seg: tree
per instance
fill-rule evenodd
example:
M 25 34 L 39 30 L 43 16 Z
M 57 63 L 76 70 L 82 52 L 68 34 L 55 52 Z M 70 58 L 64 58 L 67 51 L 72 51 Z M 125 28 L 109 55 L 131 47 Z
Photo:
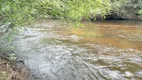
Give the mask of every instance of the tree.
M 87 19 L 95 16 L 99 14 L 99 15 L 103 16 L 108 13 L 111 8 L 110 0 L 0 0 L 0 16 L 4 18 L 1 20 L 5 23 L 9 22 L 14 26 L 18 26 L 26 24 L 30 22 L 36 18 L 41 16 L 42 15 L 46 16 L 50 18 L 58 18 L 63 19 L 63 18 L 72 20 L 77 21 L 79 21 L 83 19 Z

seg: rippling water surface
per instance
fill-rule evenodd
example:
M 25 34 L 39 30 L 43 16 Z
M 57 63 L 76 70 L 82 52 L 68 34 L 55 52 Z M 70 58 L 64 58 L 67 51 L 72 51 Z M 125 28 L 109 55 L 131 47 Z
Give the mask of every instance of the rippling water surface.
M 25 63 L 27 67 L 31 69 L 32 79 L 35 80 L 142 80 L 142 22 L 138 21 L 97 21 L 92 23 L 83 21 L 82 24 L 85 26 L 77 28 L 72 27 L 75 25 L 65 23 L 65 22 L 58 20 L 39 20 L 32 26 L 26 28 L 28 29 L 18 35 L 17 36 L 13 44 L 17 47 L 15 51 L 18 56 L 19 59 L 24 60 Z

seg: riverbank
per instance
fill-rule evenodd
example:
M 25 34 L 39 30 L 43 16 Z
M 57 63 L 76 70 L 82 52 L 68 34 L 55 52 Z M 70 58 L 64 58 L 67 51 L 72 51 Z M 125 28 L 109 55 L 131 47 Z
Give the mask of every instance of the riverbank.
M 1 38 L 0 43 L 0 80 L 29 80 L 30 76 L 29 74 L 29 70 L 25 67 L 24 62 L 20 61 L 18 61 L 15 59 L 13 58 L 12 60 L 12 56 L 9 55 L 13 55 L 13 53 L 14 55 L 13 50 L 9 50 L 5 45 L 7 44 L 2 42 L 5 42 L 1 37 L 0 40 Z
M 3 56 L 0 56 L 0 80 L 29 80 L 29 74 L 28 74 L 26 69 L 25 69 L 21 63 L 18 63 L 10 61 L 10 60 Z

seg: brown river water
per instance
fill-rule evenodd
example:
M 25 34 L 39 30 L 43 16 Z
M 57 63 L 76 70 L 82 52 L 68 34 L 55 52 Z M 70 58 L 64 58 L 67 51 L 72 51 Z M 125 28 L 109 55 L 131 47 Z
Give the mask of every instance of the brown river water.
M 73 24 L 69 24 L 63 21 L 59 20 L 39 20 L 31 26 L 26 28 L 26 30 L 17 35 L 13 43 L 16 47 L 15 52 L 19 60 L 23 60 L 25 64 L 30 70 L 31 76 L 31 80 L 142 80 L 142 21 L 118 21 L 120 20 L 114 21 L 100 21 L 92 22 L 82 21 L 83 26 L 81 27 L 75 28 Z

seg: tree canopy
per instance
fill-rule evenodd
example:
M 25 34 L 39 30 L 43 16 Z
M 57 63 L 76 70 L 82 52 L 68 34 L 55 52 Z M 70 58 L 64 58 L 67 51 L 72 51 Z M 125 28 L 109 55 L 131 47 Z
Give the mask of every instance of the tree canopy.
M 63 19 L 63 18 L 72 20 L 79 21 L 83 19 L 87 19 L 91 17 L 96 17 L 94 16 L 99 15 L 103 16 L 108 13 L 109 13 L 110 9 L 111 9 L 111 5 L 110 0 L 0 0 L 0 17 L 1 17 L 3 22 L 10 22 L 12 25 L 17 26 L 29 23 L 30 22 L 36 18 L 43 16 L 45 16 L 51 18 L 58 18 Z
M 120 13 L 123 13 L 124 7 L 127 8 L 127 6 L 131 7 L 131 6 L 137 9 L 136 14 L 141 15 L 142 15 L 142 5 L 141 7 L 142 1 L 140 0 L 0 0 L 0 21 L 1 19 L 3 23 L 7 23 L 8 22 L 15 26 L 18 26 L 26 24 L 31 22 L 32 21 L 36 18 L 42 17 L 55 18 L 71 20 L 75 21 L 79 21 L 83 19 L 95 18 L 95 17 L 99 15 L 100 16 L 105 17 L 106 14 L 110 14 L 109 13 L 113 8 L 113 11 Z

